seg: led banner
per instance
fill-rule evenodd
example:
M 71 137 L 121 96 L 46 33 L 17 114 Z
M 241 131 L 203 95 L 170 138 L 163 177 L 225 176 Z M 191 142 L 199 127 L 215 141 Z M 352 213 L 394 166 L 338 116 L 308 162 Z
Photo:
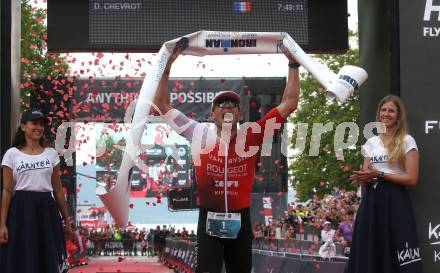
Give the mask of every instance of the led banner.
M 184 50 L 183 54 L 196 56 L 238 54 L 266 54 L 281 53 L 285 47 L 304 68 L 308 70 L 327 90 L 329 98 L 336 98 L 343 102 L 366 80 L 367 74 L 362 68 L 351 66 L 344 66 L 337 75 L 327 67 L 307 55 L 287 33 L 257 32 L 234 32 L 200 31 L 177 39 L 164 43 L 156 57 L 142 85 L 133 116 L 126 115 L 126 123 L 131 121 L 132 125 L 126 141 L 126 146 L 115 186 L 110 192 L 99 195 L 102 201 L 111 214 L 116 223 L 120 226 L 125 226 L 128 219 L 130 185 L 129 184 L 129 171 L 137 160 L 137 151 L 144 128 L 149 119 L 150 108 L 168 59 L 175 48 L 179 46 Z M 177 156 L 176 160 L 179 160 L 177 152 L 172 155 Z
M 247 1 L 235 1 L 165 0 L 47 0 L 48 18 L 48 51 L 107 51 L 116 51 L 125 52 L 130 51 L 157 52 L 164 42 L 199 30 L 203 28 L 226 31 L 233 30 L 239 31 L 286 32 L 290 33 L 307 52 L 334 53 L 344 53 L 348 47 L 347 0 L 300 0 L 278 1 L 257 0 Z

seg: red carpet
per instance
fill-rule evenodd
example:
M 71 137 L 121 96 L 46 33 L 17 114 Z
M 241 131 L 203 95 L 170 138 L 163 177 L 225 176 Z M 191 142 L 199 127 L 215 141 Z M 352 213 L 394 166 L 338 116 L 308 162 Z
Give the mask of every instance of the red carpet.
M 172 270 L 156 262 L 158 258 L 134 257 L 129 258 L 107 257 L 93 258 L 89 260 L 89 264 L 84 266 L 80 266 L 72 269 L 68 272 L 73 273 L 95 273 L 99 272 L 114 273 L 172 273 Z

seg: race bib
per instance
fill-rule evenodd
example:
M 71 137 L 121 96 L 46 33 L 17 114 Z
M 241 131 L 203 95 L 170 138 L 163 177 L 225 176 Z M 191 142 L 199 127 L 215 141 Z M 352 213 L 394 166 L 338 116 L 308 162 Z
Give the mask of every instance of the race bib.
M 208 212 L 207 216 L 206 229 L 206 233 L 211 236 L 215 236 L 220 238 L 235 239 L 237 238 L 241 227 L 241 213 L 230 213 Z

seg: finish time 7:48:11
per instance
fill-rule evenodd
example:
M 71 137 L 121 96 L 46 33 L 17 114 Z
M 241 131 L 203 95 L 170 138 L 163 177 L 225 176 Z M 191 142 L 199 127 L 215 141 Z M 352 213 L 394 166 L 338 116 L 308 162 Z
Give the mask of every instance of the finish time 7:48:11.
M 287 12 L 293 12 L 300 11 L 304 11 L 304 6 L 303 4 L 295 3 L 289 2 L 291 3 L 278 3 L 277 6 L 278 11 Z

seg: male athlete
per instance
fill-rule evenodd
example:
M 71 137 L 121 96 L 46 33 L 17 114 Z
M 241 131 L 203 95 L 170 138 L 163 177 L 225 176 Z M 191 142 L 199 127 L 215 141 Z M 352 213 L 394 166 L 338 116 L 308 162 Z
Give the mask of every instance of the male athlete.
M 285 52 L 289 62 L 288 80 L 283 95 L 281 103 L 270 111 L 259 121 L 250 125 L 237 127 L 240 116 L 240 96 L 232 91 L 219 92 L 213 100 L 211 117 L 216 127 L 216 131 L 210 129 L 206 126 L 188 118 L 178 110 L 171 108 L 168 89 L 169 74 L 173 63 L 182 51 L 178 46 L 167 62 L 162 79 L 159 84 L 154 103 L 162 113 L 167 123 L 175 130 L 190 141 L 195 166 L 199 211 L 199 216 L 197 234 L 197 262 L 196 273 L 220 273 L 224 260 L 227 273 L 250 273 L 252 269 L 252 230 L 250 216 L 250 195 L 260 148 L 264 142 L 272 142 L 274 130 L 279 129 L 289 115 L 297 108 L 299 93 L 299 76 L 298 69 L 299 65 L 289 53 Z

